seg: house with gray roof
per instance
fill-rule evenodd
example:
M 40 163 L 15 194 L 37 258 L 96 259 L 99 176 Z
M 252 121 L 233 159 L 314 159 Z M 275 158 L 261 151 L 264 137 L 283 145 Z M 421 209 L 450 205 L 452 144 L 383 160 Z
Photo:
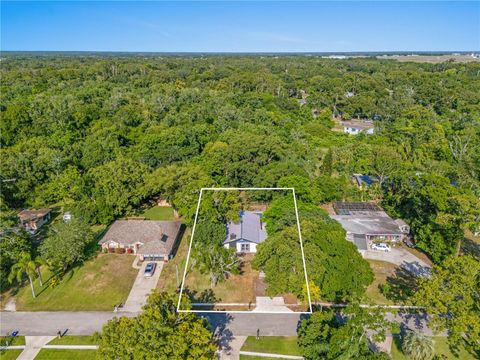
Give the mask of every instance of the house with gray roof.
M 354 243 L 361 252 L 369 249 L 372 243 L 377 242 L 390 242 L 394 243 L 399 242 L 407 238 L 411 228 L 401 219 L 394 220 L 381 208 L 377 204 L 366 202 L 338 202 L 333 205 L 337 215 L 330 215 L 331 218 L 339 222 L 346 232 L 346 239 Z
M 267 237 L 265 225 L 261 220 L 262 212 L 258 211 L 240 211 L 240 219 L 239 223 L 231 222 L 227 224 L 227 236 L 224 242 L 224 247 L 234 249 L 239 253 L 255 253 L 257 245 L 265 241 Z
M 131 254 L 136 254 L 142 260 L 161 260 L 168 261 L 171 256 L 181 228 L 181 221 L 163 221 L 141 220 L 116 220 L 110 227 L 99 243 L 103 249 L 109 252 L 123 252 Z M 122 249 L 120 251 L 115 249 Z

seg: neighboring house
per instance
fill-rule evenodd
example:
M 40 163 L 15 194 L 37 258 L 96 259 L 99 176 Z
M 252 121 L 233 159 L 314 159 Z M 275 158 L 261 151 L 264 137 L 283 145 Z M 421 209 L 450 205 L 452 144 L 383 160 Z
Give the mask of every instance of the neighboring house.
M 50 209 L 27 209 L 22 211 L 17 215 L 19 219 L 20 224 L 24 227 L 26 231 L 32 234 L 36 233 L 42 226 L 50 220 L 51 216 Z
M 240 214 L 240 222 L 238 223 L 230 222 L 227 226 L 227 237 L 224 242 L 224 246 L 227 248 L 231 248 L 236 249 L 236 252 L 241 253 L 256 253 L 256 246 L 264 241 L 267 237 L 265 225 L 261 220 L 262 212 L 258 211 L 242 211 Z
M 343 132 L 352 135 L 357 135 L 361 133 L 372 134 L 374 133 L 374 125 L 372 121 L 357 121 L 351 120 L 353 121 L 342 121 L 341 124 L 343 127 Z
M 352 179 L 357 187 L 361 189 L 369 188 L 369 187 L 378 182 L 378 178 L 374 176 L 372 176 L 361 174 L 352 174 Z
M 333 206 L 337 215 L 330 215 L 331 218 L 339 222 L 346 232 L 346 239 L 354 243 L 361 252 L 369 249 L 372 243 L 377 242 L 390 242 L 395 243 L 400 242 L 407 238 L 411 228 L 401 219 L 394 220 L 390 217 L 376 204 L 367 202 L 336 202 Z
M 171 257 L 173 249 L 180 231 L 181 225 L 181 221 L 162 221 L 140 220 L 116 220 L 110 227 L 107 232 L 99 242 L 102 248 L 110 252 L 124 252 L 137 255 L 142 260 L 152 260 L 156 261 L 161 260 L 168 261 Z

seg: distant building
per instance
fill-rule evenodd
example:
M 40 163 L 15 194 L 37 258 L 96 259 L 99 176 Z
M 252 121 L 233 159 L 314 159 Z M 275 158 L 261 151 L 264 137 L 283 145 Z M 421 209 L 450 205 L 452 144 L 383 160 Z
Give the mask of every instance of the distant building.
M 333 205 L 336 215 L 330 215 L 331 218 L 339 222 L 346 232 L 346 239 L 354 243 L 361 252 L 370 249 L 373 242 L 390 242 L 395 243 L 403 241 L 408 235 L 410 231 L 410 227 L 402 219 L 393 220 L 377 204 L 366 202 L 338 202 Z
M 162 221 L 140 220 L 116 220 L 110 227 L 99 243 L 103 249 L 109 252 L 115 252 L 135 254 L 142 260 L 155 261 L 168 261 L 172 254 L 173 249 L 180 231 L 181 225 L 181 221 Z
M 350 121 L 342 121 L 341 124 L 343 127 L 343 131 L 348 134 L 353 135 L 357 135 L 361 133 L 372 134 L 374 133 L 374 126 L 373 121 L 357 121 L 354 120 Z
M 227 226 L 227 236 L 224 242 L 224 248 L 233 248 L 239 253 L 256 253 L 256 249 L 257 245 L 265 241 L 267 237 L 265 225 L 261 220 L 262 212 L 258 211 L 242 211 L 240 214 L 240 223 L 230 222 Z
M 50 209 L 27 209 L 22 211 L 17 215 L 19 219 L 20 224 L 24 227 L 27 232 L 34 234 L 45 224 L 50 220 L 51 216 Z

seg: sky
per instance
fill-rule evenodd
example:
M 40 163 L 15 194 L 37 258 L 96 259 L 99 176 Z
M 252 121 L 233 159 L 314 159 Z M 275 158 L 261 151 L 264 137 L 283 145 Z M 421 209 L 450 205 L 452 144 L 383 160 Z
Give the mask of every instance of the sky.
M 172 52 L 333 52 L 368 51 L 480 51 L 480 1 L 402 2 L 388 1 L 363 2 L 359 1 L 277 2 L 230 1 L 222 2 L 185 1 L 169 2 L 72 2 L 13 2 L 1 1 L 1 36 L 0 49 L 14 51 L 109 51 Z

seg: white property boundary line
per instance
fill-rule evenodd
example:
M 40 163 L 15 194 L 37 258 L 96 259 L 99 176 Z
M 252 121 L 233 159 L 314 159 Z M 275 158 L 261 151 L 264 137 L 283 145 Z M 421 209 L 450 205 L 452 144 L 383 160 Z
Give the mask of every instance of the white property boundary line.
M 187 312 L 202 313 L 250 313 L 257 314 L 261 313 L 272 314 L 312 314 L 312 306 L 305 259 L 298 212 L 295 192 L 295 188 L 277 188 L 273 187 L 267 188 L 247 188 L 235 187 L 233 188 L 201 188 L 194 220 L 185 268 L 182 282 L 177 307 L 177 312 L 182 312 L 189 313 Z M 232 191 L 255 190 L 291 190 L 293 194 L 294 206 L 297 222 L 297 226 L 301 251 L 308 299 L 309 311 L 301 312 L 276 312 L 258 311 L 254 312 L 250 311 L 227 311 L 205 310 L 184 310 L 180 309 L 181 302 L 190 256 L 200 206 L 204 189 L 206 191 Z

